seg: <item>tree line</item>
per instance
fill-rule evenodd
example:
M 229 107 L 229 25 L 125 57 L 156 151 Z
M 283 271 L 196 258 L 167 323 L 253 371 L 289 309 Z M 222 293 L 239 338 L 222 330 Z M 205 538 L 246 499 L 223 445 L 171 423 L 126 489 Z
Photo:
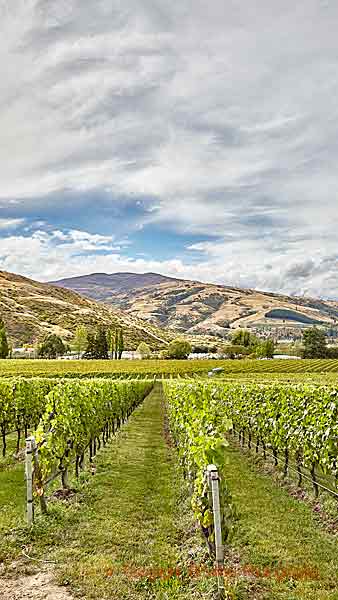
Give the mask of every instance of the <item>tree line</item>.
M 238 354 L 251 355 L 257 358 L 273 358 L 275 350 L 275 342 L 271 337 L 263 340 L 249 331 L 247 330 L 238 329 L 234 333 L 232 337 L 233 352 Z
M 36 354 L 39 358 L 55 358 L 67 354 L 73 349 L 77 353 L 78 358 L 103 360 L 108 359 L 121 360 L 125 349 L 124 332 L 122 327 L 98 325 L 96 329 L 88 330 L 83 324 L 77 327 L 71 346 L 64 342 L 61 337 L 55 334 L 49 334 L 37 345 Z M 227 350 L 228 355 L 234 358 L 239 355 L 261 358 L 273 358 L 275 350 L 275 343 L 271 337 L 263 340 L 247 330 L 239 329 L 232 336 L 231 344 Z M 325 331 L 316 327 L 305 329 L 303 336 L 303 343 L 301 351 L 302 358 L 338 358 L 338 348 L 328 348 Z M 187 359 L 192 350 L 190 343 L 183 339 L 176 339 L 169 343 L 166 349 L 161 352 L 161 357 L 169 359 Z M 0 317 L 0 359 L 11 357 L 11 348 L 7 335 L 4 320 Z M 151 355 L 151 348 L 143 341 L 138 345 L 137 352 L 142 359 L 149 359 Z
M 104 325 L 100 325 L 94 330 L 88 330 L 84 325 L 77 327 L 72 344 L 79 358 L 104 360 L 109 358 L 118 360 L 122 359 L 124 348 L 124 333 L 121 327 L 107 329 Z M 38 356 L 41 358 L 55 358 L 69 351 L 70 347 L 64 343 L 60 337 L 54 334 L 47 336 L 38 348 Z

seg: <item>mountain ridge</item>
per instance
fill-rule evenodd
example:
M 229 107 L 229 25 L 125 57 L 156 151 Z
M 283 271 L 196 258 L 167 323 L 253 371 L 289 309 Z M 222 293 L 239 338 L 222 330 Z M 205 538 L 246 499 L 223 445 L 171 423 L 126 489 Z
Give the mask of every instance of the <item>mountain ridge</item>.
M 106 290 L 110 291 L 113 282 L 115 291 L 120 291 L 132 289 L 136 289 L 150 285 L 156 285 L 167 282 L 177 282 L 182 280 L 165 276 L 152 272 L 148 272 L 141 275 L 127 272 L 120 272 L 111 274 L 103 273 L 93 273 L 86 275 L 63 279 L 49 282 L 51 284 L 60 287 L 64 287 L 88 296 L 87 290 L 88 286 L 93 290 L 92 298 L 97 299 L 104 300 L 106 295 Z M 96 293 L 94 295 L 94 288 Z
M 155 273 L 147 274 L 117 273 L 108 275 L 107 285 L 101 287 L 94 274 L 76 277 L 77 290 L 81 289 L 81 294 L 111 305 L 160 327 L 192 335 L 213 335 L 217 337 L 227 337 L 231 328 L 244 327 L 260 330 L 269 329 L 277 334 L 287 329 L 300 335 L 301 329 L 312 324 L 334 326 L 338 320 L 338 302 L 312 298 L 290 296 L 280 293 L 255 290 L 189 280 L 171 278 Z M 55 282 L 54 285 L 62 285 L 74 290 L 74 277 Z M 124 285 L 119 284 L 123 274 Z

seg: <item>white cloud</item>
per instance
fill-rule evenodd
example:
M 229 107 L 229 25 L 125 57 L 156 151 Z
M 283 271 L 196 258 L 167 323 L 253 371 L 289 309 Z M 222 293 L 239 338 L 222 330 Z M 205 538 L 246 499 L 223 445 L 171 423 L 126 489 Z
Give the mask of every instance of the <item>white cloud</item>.
M 113 244 L 113 236 L 105 236 L 98 234 L 93 234 L 77 230 L 69 230 L 67 233 L 59 231 L 54 231 L 49 239 L 53 240 L 54 239 L 62 241 L 62 249 L 69 249 L 74 253 L 78 251 L 85 252 L 114 251 L 120 250 L 120 246 Z M 33 235 L 39 235 L 39 232 Z
M 295 295 L 303 295 L 331 297 L 337 283 L 337 256 L 326 257 L 318 252 L 313 259 L 305 258 L 303 262 L 299 262 L 297 249 L 288 257 L 281 251 L 277 252 L 271 239 L 269 257 L 260 247 L 259 240 L 242 244 L 240 240 L 233 240 L 231 244 L 211 243 L 196 244 L 190 247 L 192 255 L 196 252 L 205 254 L 204 260 L 185 261 L 179 258 L 164 260 L 150 259 L 146 256 L 126 257 L 121 250 L 121 245 L 115 245 L 111 238 L 80 231 L 59 231 L 49 232 L 38 231 L 28 237 L 18 235 L 0 239 L 0 269 L 21 273 L 41 281 L 45 281 L 95 272 L 159 272 L 166 275 L 195 280 L 274 291 L 282 290 Z
M 132 271 L 136 272 L 159 271 L 188 277 L 193 272 L 180 260 L 176 259 L 164 261 L 128 258 L 119 253 L 120 246 L 115 246 L 102 236 L 93 235 L 86 232 L 72 231 L 60 236 L 60 232 L 53 233 L 37 232 L 30 237 L 14 236 L 0 239 L 0 269 L 23 273 L 35 279 L 42 281 L 53 280 L 74 275 L 87 274 L 91 272 L 98 272 Z
M 2 73 L 0 84 L 1 178 L 0 207 L 21 206 L 24 218 L 26 202 L 32 197 L 40 198 L 42 220 L 44 195 L 54 191 L 100 189 L 111 190 L 113 202 L 144 195 L 144 214 L 138 227 L 155 224 L 186 234 L 217 238 L 214 242 L 201 243 L 191 251 L 191 261 L 151 262 L 152 268 L 193 277 L 277 289 L 337 296 L 336 249 L 336 226 L 338 219 L 338 135 L 338 71 L 338 5 L 317 0 L 270 2 L 180 0 L 181 2 L 120 0 L 49 2 L 42 0 L 4 0 L 0 6 Z M 30 241 L 45 266 L 45 278 L 53 268 L 51 258 L 60 262 L 70 261 L 64 270 L 85 269 L 143 268 L 143 263 L 123 258 L 111 237 L 62 231 L 53 238 L 33 236 Z M 20 254 L 20 236 L 1 240 L 3 252 L 17 243 L 18 251 L 5 261 L 9 268 L 20 267 L 23 272 L 39 273 L 29 259 Z M 75 250 L 88 255 L 72 263 Z M 96 248 L 115 256 L 96 256 Z M 199 251 L 199 265 L 192 256 Z

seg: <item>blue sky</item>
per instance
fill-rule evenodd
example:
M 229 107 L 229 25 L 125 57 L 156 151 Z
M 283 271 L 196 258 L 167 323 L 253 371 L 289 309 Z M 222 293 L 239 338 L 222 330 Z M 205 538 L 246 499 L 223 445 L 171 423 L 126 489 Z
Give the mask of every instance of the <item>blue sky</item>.
M 45 281 L 94 271 L 157 271 L 169 275 L 275 291 L 337 298 L 338 144 L 338 6 L 325 0 L 228 0 L 170 2 L 166 0 L 58 0 L 3 0 L 0 6 L 2 72 L 0 82 L 1 179 L 0 194 L 0 267 Z

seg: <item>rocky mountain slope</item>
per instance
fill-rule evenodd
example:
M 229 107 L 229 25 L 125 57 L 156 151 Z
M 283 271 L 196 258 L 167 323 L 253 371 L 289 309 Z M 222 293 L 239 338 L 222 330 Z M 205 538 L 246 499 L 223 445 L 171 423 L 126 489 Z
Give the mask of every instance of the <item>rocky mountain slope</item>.
M 32 343 L 49 333 L 56 333 L 66 340 L 70 340 L 78 325 L 83 324 L 92 329 L 99 324 L 103 324 L 107 326 L 123 326 L 125 332 L 126 348 L 135 349 L 140 341 L 145 341 L 153 348 L 163 348 L 166 344 L 166 334 L 154 326 L 139 319 L 132 315 L 124 314 L 118 309 L 83 297 L 72 291 L 46 284 L 40 283 L 24 277 L 6 272 L 0 270 L 0 313 L 4 320 L 12 344 Z
M 308 298 L 296 298 L 283 295 L 198 282 L 167 278 L 153 273 L 139 274 L 117 273 L 112 275 L 98 274 L 60 281 L 55 284 L 79 291 L 86 296 L 108 303 L 130 315 L 139 317 L 157 326 L 194 335 L 212 335 L 223 338 L 229 334 L 229 328 L 245 327 L 258 330 L 266 328 L 283 335 L 293 332 L 301 331 L 303 327 L 315 324 L 335 325 L 338 320 L 338 302 L 333 302 Z

